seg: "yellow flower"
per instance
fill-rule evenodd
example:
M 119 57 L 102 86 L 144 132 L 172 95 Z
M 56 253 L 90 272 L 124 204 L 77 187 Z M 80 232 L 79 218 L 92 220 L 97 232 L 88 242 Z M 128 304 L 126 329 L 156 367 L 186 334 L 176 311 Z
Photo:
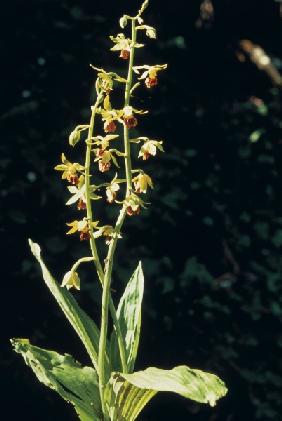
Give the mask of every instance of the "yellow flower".
M 100 112 L 102 116 L 102 119 L 104 123 L 104 131 L 107 133 L 112 133 L 116 131 L 117 127 L 115 121 L 118 121 L 122 123 L 123 110 L 109 109 L 100 109 Z
M 143 173 L 139 173 L 137 176 L 132 179 L 132 181 L 134 184 L 135 191 L 138 193 L 146 193 L 147 191 L 147 187 L 153 188 L 153 185 L 152 180 L 147 174 Z
M 108 94 L 113 88 L 113 80 L 110 74 L 106 72 L 103 71 L 98 73 L 98 80 L 97 82 L 98 86 L 100 89 Z
M 92 143 L 98 146 L 103 150 L 108 148 L 110 144 L 110 141 L 117 139 L 120 136 L 118 135 L 110 135 L 100 136 L 100 135 L 93 138 L 94 142 Z
M 140 212 L 140 207 L 144 207 L 144 203 L 140 197 L 133 193 L 132 193 L 125 199 L 124 203 L 126 207 L 126 209 L 127 215 L 131 216 L 134 215 L 138 215 Z
M 130 51 L 130 44 L 131 40 L 127 38 L 124 37 L 126 36 L 122 33 L 119 33 L 116 37 L 112 36 L 110 36 L 110 39 L 116 44 L 110 49 L 113 51 L 121 51 L 125 50 L 126 51 Z
M 70 271 L 65 274 L 61 285 L 62 287 L 66 287 L 68 290 L 73 287 L 78 290 L 80 290 L 80 280 L 77 272 L 74 272 Z
M 55 166 L 55 170 L 59 171 L 63 171 L 62 175 L 62 179 L 67 179 L 70 183 L 75 184 L 79 183 L 79 178 L 77 172 L 79 171 L 83 171 L 84 167 L 78 163 L 72 163 L 67 160 L 63 152 L 61 156 L 62 164 Z
M 105 172 L 109 170 L 111 166 L 111 161 L 113 161 L 114 165 L 118 167 L 119 167 L 116 158 L 113 153 L 113 152 L 119 155 L 120 155 L 120 152 L 115 149 L 105 150 L 101 148 L 99 148 L 95 150 L 96 156 L 95 161 L 98 161 L 98 165 L 99 169 L 101 172 Z
M 158 149 L 163 152 L 162 141 L 147 140 L 142 146 L 139 152 L 139 153 L 138 157 L 142 157 L 143 160 L 147 160 L 150 156 L 155 156 Z
M 109 203 L 113 203 L 115 201 L 116 197 L 116 193 L 120 188 L 119 184 L 115 182 L 113 182 L 106 188 L 106 192 L 107 202 Z
M 137 79 L 144 80 L 145 78 L 145 85 L 149 88 L 150 88 L 157 85 L 158 81 L 157 77 L 159 71 L 164 70 L 167 68 L 167 64 L 162 64 L 164 65 L 157 65 L 151 66 L 147 65 L 139 66 L 134 66 L 133 68 L 134 72 L 141 76 Z M 142 74 L 140 75 L 140 70 L 144 70 Z
M 69 231 L 66 233 L 67 235 L 72 234 L 76 232 L 80 232 L 80 240 L 86 240 L 90 239 L 89 224 L 87 219 L 83 218 L 82 220 L 76 220 L 66 224 L 67 226 L 71 227 Z M 91 224 L 94 229 L 98 226 L 99 221 L 93 221 Z

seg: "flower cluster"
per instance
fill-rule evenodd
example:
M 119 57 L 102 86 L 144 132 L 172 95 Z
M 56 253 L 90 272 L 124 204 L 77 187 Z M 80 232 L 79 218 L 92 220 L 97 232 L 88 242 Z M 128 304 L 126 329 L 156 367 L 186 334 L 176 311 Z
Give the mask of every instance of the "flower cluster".
M 142 136 L 136 137 L 136 131 L 139 126 L 139 117 L 148 112 L 131 106 L 132 92 L 142 85 L 142 80 L 146 88 L 150 89 L 158 85 L 159 72 L 167 68 L 167 64 L 144 65 L 134 66 L 132 53 L 145 45 L 136 41 L 138 33 L 144 31 L 145 35 L 152 39 L 156 38 L 156 31 L 153 27 L 144 24 L 142 16 L 144 6 L 135 18 L 125 15 L 120 19 L 120 25 L 123 30 L 131 21 L 132 27 L 132 37 L 128 37 L 122 32 L 110 37 L 113 44 L 111 50 L 119 53 L 120 58 L 128 61 L 127 78 L 91 65 L 97 73 L 95 85 L 97 96 L 96 104 L 91 107 L 92 114 L 89 124 L 81 124 L 76 126 L 69 135 L 69 144 L 74 148 L 83 138 L 82 133 L 87 133 L 85 137 L 86 153 L 84 165 L 76 162 L 72 163 L 62 154 L 61 163 L 54 168 L 62 173 L 62 178 L 69 182 L 68 190 L 71 196 L 65 204 L 70 205 L 76 204 L 77 211 L 86 212 L 83 217 L 66 224 L 69 228 L 67 235 L 77 233 L 81 241 L 90 240 L 92 247 L 96 247 L 96 240 L 103 237 L 108 245 L 120 237 L 121 225 L 112 226 L 107 224 L 100 226 L 98 221 L 94 221 L 92 215 L 92 201 L 105 199 L 105 203 L 121 206 L 121 212 L 129 216 L 138 215 L 146 203 L 142 198 L 153 185 L 152 178 L 141 169 L 134 169 L 134 162 L 131 152 L 131 143 L 141 144 L 136 158 L 144 160 L 156 156 L 158 150 L 163 152 L 162 141 L 152 139 Z M 65 275 L 62 285 L 68 288 L 74 287 L 79 290 L 80 284 L 76 270 L 72 270 Z M 110 173 L 113 167 L 120 172 L 124 161 L 124 174 L 116 174 L 101 184 L 95 185 L 95 173 Z M 113 107 L 116 83 L 122 85 L 125 91 L 125 101 L 121 107 Z M 99 117 L 102 124 L 102 133 L 96 133 L 94 126 L 95 120 Z M 123 138 L 121 143 L 121 133 L 123 133 Z

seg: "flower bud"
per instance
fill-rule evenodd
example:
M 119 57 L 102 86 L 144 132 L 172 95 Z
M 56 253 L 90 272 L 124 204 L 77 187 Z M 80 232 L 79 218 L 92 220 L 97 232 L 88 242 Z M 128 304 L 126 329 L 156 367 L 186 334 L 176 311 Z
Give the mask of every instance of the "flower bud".
M 80 139 L 80 131 L 75 129 L 75 130 L 70 133 L 69 138 L 69 144 L 74 147 L 79 141 Z
M 152 27 L 147 27 L 146 31 L 146 35 L 150 38 L 152 39 L 156 39 L 156 29 Z
M 124 15 L 120 18 L 119 23 L 121 28 L 125 28 L 127 24 L 127 19 L 126 15 Z

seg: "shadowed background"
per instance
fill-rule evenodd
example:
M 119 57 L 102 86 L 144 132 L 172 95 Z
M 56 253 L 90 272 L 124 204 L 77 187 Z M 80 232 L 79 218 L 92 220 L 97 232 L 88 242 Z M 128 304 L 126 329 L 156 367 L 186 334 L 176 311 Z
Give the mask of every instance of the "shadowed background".
M 145 14 L 146 23 L 157 27 L 158 41 L 144 39 L 148 47 L 136 53 L 137 64 L 168 63 L 168 70 L 160 75 L 159 86 L 151 90 L 141 89 L 136 98 L 136 106 L 152 112 L 140 120 L 136 134 L 164 140 L 165 154 L 146 162 L 145 168 L 154 180 L 155 188 L 149 196 L 151 206 L 138 217 L 132 217 L 126 223 L 116 262 L 113 297 L 116 303 L 124 284 L 140 259 L 144 265 L 146 287 L 144 300 L 142 336 L 137 369 L 152 365 L 168 368 L 181 364 L 214 372 L 224 379 L 230 392 L 214 409 L 198 405 L 175 396 L 161 394 L 153 399 L 139 419 L 144 421 L 163 420 L 228 421 L 255 420 L 278 421 L 281 416 L 281 396 L 282 300 L 281 296 L 282 244 L 281 157 L 282 139 L 281 106 L 282 32 L 280 3 L 272 0 L 218 0 L 185 2 L 178 0 L 165 4 L 160 0 L 152 0 Z M 2 396 L 9 411 L 9 419 L 50 420 L 76 420 L 72 408 L 38 382 L 19 356 L 11 352 L 8 337 L 28 337 L 34 345 L 70 353 L 83 363 L 89 364 L 85 352 L 45 286 L 27 246 L 28 236 L 41 244 L 45 258 L 52 272 L 60 279 L 76 258 L 82 256 L 86 248 L 75 238 L 65 238 L 65 223 L 77 218 L 80 213 L 64 205 L 68 196 L 66 185 L 53 170 L 63 150 L 70 159 L 80 155 L 68 147 L 68 135 L 74 126 L 88 121 L 95 74 L 88 63 L 124 73 L 124 63 L 111 51 L 108 35 L 119 33 L 118 18 L 124 13 L 135 14 L 140 4 L 136 1 L 119 1 L 31 0 L 27 2 L 11 0 L 3 3 L 1 11 L 1 94 L 0 115 L 1 137 L 0 150 L 2 269 L 2 329 L 4 341 L 1 363 Z M 82 292 L 74 293 L 82 307 L 99 323 L 100 289 L 88 268 L 82 269 Z M 95 213 L 102 222 L 112 215 L 102 204 Z

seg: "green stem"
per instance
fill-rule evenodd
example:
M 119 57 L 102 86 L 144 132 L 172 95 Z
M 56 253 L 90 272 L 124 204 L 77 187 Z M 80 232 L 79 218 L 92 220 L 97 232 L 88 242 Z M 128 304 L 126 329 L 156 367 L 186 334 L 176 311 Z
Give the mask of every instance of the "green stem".
M 91 142 L 86 142 L 87 146 L 86 152 L 85 167 L 85 193 L 87 212 L 87 218 L 90 222 L 89 226 L 90 236 L 90 246 L 98 276 L 101 284 L 102 286 L 104 282 L 104 274 L 102 266 L 99 257 L 93 232 L 93 228 L 91 224 L 93 218 L 90 194 L 90 174 L 91 152 Z M 114 325 L 116 332 L 118 340 L 120 355 L 122 366 L 123 372 L 127 373 L 127 367 L 124 341 L 121 332 L 115 309 L 114 304 L 110 296 L 109 306 Z M 97 109 L 101 101 L 102 97 L 98 95 L 96 102 L 91 109 L 92 112 L 90 122 L 88 129 L 88 134 L 87 139 L 91 139 L 93 135 L 94 129 L 95 117 Z
M 136 27 L 135 19 L 132 19 L 131 23 L 132 23 L 131 47 L 131 51 L 128 70 L 127 80 L 125 88 L 125 97 L 124 106 L 128 106 L 130 102 L 130 93 L 132 85 L 133 66 L 134 58 L 134 47 L 136 40 L 136 30 L 135 25 Z M 126 196 L 130 194 L 132 187 L 132 173 L 131 156 L 130 149 L 129 130 L 124 123 L 124 139 L 125 165 L 127 185 L 127 189 Z
M 81 263 L 85 263 L 91 261 L 95 260 L 94 259 L 94 257 L 85 257 L 78 259 L 74 265 L 72 266 L 71 271 L 71 272 L 75 272 L 80 265 Z
M 85 170 L 85 194 L 86 202 L 87 218 L 89 222 L 90 243 L 90 247 L 92 252 L 96 268 L 100 279 L 101 283 L 103 283 L 103 277 L 104 276 L 100 277 L 103 273 L 102 266 L 99 257 L 93 233 L 93 228 L 91 223 L 93 219 L 91 202 L 90 193 L 90 174 L 91 152 L 91 143 L 86 141 L 86 147 Z M 98 95 L 96 102 L 91 108 L 91 117 L 89 126 L 88 130 L 88 134 L 87 138 L 90 139 L 92 138 L 94 129 L 95 116 L 99 105 L 102 99 L 102 95 Z
M 115 234 L 109 246 L 105 266 L 105 273 L 103 286 L 102 303 L 101 330 L 100 334 L 98 362 L 99 372 L 99 387 L 102 405 L 103 415 L 107 417 L 105 409 L 104 396 L 104 392 L 106 383 L 105 374 L 105 354 L 108 325 L 108 311 L 110 299 L 110 291 L 112 271 L 115 251 L 119 234 L 121 230 L 126 214 L 126 206 L 124 205 L 121 210 L 115 227 Z M 135 18 L 132 21 L 132 27 L 131 48 L 128 72 L 127 80 L 125 88 L 125 99 L 124 106 L 128 106 L 130 101 L 130 93 L 132 82 L 132 71 L 134 56 L 134 47 L 136 40 Z M 126 182 L 127 183 L 126 196 L 129 194 L 132 188 L 132 176 L 131 172 L 132 168 L 131 164 L 130 147 L 128 129 L 124 124 L 124 142 L 125 160 Z

